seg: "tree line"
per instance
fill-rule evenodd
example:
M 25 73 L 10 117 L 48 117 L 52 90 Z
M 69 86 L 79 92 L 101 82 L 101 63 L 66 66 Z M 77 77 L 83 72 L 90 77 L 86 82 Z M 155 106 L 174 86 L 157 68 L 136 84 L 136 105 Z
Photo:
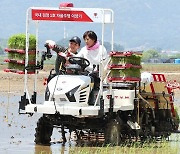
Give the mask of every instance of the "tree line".
M 146 62 L 150 59 L 168 59 L 172 58 L 177 59 L 175 58 L 180 58 L 180 53 L 172 54 L 172 52 L 166 53 L 168 52 L 163 53 L 155 49 L 148 49 L 150 50 L 143 51 L 142 57 L 142 61 L 145 62 Z
M 7 39 L 0 39 L 0 55 L 4 54 L 4 48 L 8 47 L 7 46 Z

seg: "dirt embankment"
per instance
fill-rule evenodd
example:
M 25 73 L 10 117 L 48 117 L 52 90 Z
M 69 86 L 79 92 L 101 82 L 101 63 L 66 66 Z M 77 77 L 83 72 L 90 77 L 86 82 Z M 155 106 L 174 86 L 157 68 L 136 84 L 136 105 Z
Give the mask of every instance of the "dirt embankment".
M 10 93 L 19 94 L 23 94 L 24 90 L 24 75 L 22 74 L 13 73 L 9 72 L 10 73 L 4 72 L 5 66 L 1 65 L 0 68 L 0 93 Z M 37 92 L 39 92 L 44 93 L 46 85 L 45 87 L 44 84 L 44 79 L 48 77 L 49 73 L 49 71 L 45 70 L 41 70 L 37 75 L 37 88 L 36 86 Z M 35 75 L 28 75 L 28 80 L 27 84 L 28 90 L 33 91 L 35 86 L 34 87 L 34 83 Z
M 24 75 L 17 74 L 13 73 L 7 73 L 3 71 L 0 71 L 0 92 L 3 92 L 8 93 L 6 92 L 15 93 L 23 93 L 24 89 Z M 45 79 L 48 75 L 48 73 L 46 72 L 40 72 L 37 77 L 37 92 L 44 92 L 45 86 L 43 85 L 44 81 L 44 77 Z M 34 81 L 35 75 L 28 75 L 28 82 L 27 87 L 32 91 L 34 88 Z

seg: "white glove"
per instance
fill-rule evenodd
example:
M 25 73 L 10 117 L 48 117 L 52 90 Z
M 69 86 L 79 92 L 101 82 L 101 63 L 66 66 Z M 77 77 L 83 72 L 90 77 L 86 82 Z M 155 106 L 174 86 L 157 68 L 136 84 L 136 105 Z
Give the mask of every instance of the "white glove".
M 48 44 L 48 45 L 51 49 L 54 48 L 55 44 L 56 45 L 55 41 L 51 40 L 46 40 L 46 42 L 44 43 Z

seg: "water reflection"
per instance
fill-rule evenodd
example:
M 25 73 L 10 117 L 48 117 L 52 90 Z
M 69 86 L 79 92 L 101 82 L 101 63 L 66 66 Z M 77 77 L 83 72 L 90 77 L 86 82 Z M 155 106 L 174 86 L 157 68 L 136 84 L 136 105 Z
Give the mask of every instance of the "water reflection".
M 35 152 L 33 153 L 38 154 L 52 154 L 52 151 L 50 146 L 47 146 L 35 145 Z
M 50 154 L 54 153 L 69 154 L 70 152 L 70 150 L 69 150 L 71 147 L 72 146 L 70 142 L 65 143 L 67 144 L 60 143 L 56 143 L 56 144 L 53 143 L 49 146 L 37 145 L 33 146 L 36 147 L 33 149 L 35 149 L 34 153 L 37 154 Z M 74 145 L 73 146 L 74 148 Z

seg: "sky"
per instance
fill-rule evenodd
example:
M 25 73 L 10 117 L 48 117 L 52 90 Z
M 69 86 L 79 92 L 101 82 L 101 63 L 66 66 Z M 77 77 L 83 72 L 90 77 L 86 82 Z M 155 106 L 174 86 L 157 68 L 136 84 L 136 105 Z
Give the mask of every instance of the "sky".
M 114 17 L 115 21 L 114 28 L 115 32 L 114 37 L 114 42 L 122 44 L 126 47 L 140 47 L 147 46 L 164 48 L 168 49 L 177 50 L 180 48 L 180 25 L 180 10 L 179 8 L 180 4 L 180 0 L 149 0 L 88 0 L 84 1 L 80 0 L 71 0 L 75 7 L 80 8 L 109 8 L 113 10 L 115 15 Z M 28 8 L 33 6 L 38 7 L 57 7 L 58 9 L 60 3 L 65 2 L 58 0 L 16 0 L 18 1 L 10 0 L 1 0 L 0 4 L 0 38 L 4 38 L 6 39 L 12 35 L 18 33 L 25 33 L 26 27 L 26 11 Z M 64 38 L 64 27 L 66 28 L 67 34 L 70 37 L 74 35 L 82 36 L 85 31 L 90 29 L 96 31 L 99 37 L 101 36 L 101 25 L 83 24 L 76 24 L 72 23 L 66 24 L 55 24 L 45 22 L 47 23 L 39 23 L 39 32 L 42 42 L 47 39 L 58 40 Z M 105 34 L 106 40 L 109 40 L 110 35 L 108 30 L 106 28 Z

